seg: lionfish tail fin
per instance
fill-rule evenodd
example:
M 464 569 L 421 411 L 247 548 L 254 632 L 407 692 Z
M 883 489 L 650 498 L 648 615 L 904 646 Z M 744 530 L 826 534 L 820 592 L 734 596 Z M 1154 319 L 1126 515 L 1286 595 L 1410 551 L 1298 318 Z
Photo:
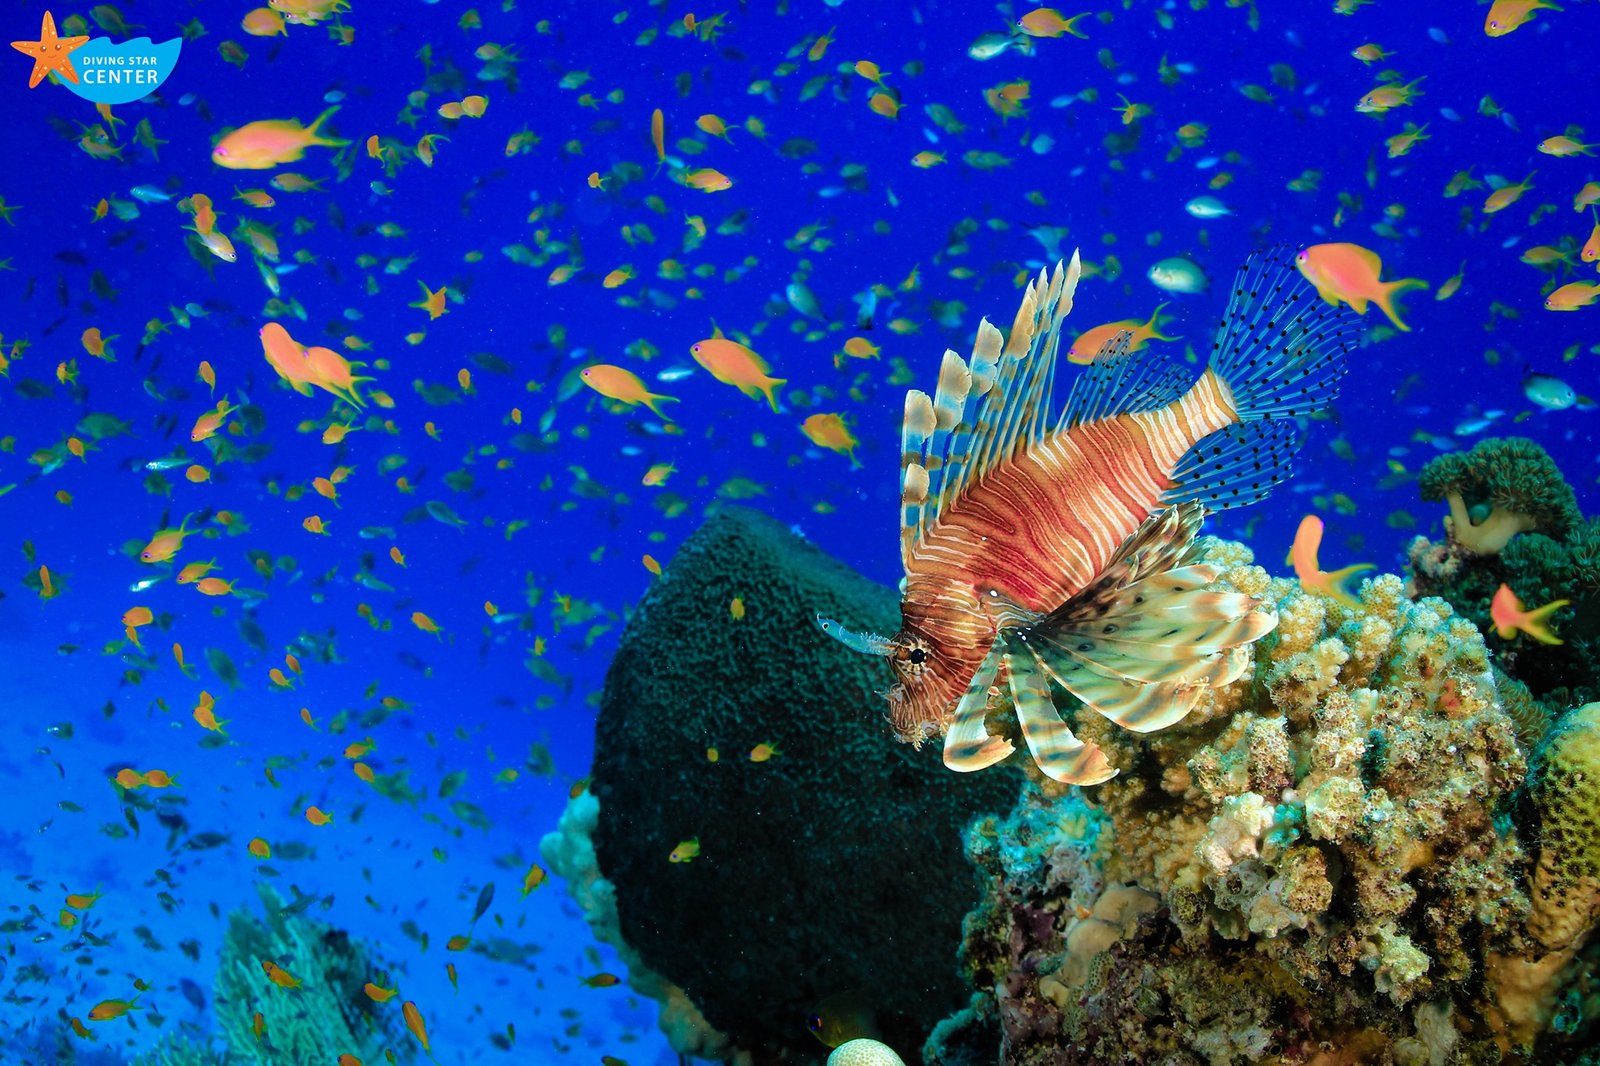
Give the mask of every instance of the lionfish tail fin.
M 1347 370 L 1346 357 L 1362 336 L 1359 318 L 1344 305 L 1327 305 L 1296 269 L 1296 252 L 1282 246 L 1251 254 L 1237 274 L 1228 306 L 1217 334 L 1210 363 L 1211 370 L 1228 386 L 1240 421 L 1304 416 L 1320 409 L 1337 396 L 1340 382 Z
M 989 735 L 985 723 L 989 692 L 1003 654 L 1002 644 L 998 640 L 977 671 L 957 705 L 946 733 L 943 754 L 944 763 L 950 769 L 962 772 L 971 772 L 984 769 L 1006 759 L 1014 750 L 1013 744 L 1006 739 Z
M 1118 774 L 1100 747 L 1076 737 L 1057 712 L 1050 696 L 1049 676 L 1027 648 L 1014 648 L 1003 660 L 1008 674 L 1010 694 L 1025 741 L 1036 764 L 1045 775 L 1061 783 L 1087 786 L 1101 783 Z
M 1301 437 L 1295 424 L 1285 420 L 1260 420 L 1228 426 L 1204 437 L 1179 459 L 1170 478 L 1174 484 L 1159 496 L 1159 503 L 1168 506 L 1196 501 L 1214 512 L 1257 502 L 1269 495 L 1272 488 L 1291 477 Z

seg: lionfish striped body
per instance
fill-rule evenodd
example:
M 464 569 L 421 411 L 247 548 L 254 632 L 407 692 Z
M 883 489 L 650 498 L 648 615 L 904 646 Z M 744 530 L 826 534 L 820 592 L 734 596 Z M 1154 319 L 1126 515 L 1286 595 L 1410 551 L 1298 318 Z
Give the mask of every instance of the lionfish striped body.
M 1247 661 L 1247 647 L 1277 624 L 1275 613 L 1250 596 L 1206 590 L 1218 570 L 1199 561 L 1194 539 L 1205 511 L 1256 501 L 1287 475 L 1296 437 L 1294 417 L 1309 413 L 1334 396 L 1354 330 L 1349 316 L 1320 302 L 1293 270 L 1292 252 L 1257 255 L 1241 270 L 1208 367 L 1197 380 L 1149 351 L 1128 354 L 1126 333 L 1113 340 L 1077 381 L 1060 416 L 1046 425 L 1061 319 L 1070 311 L 1079 273 L 1079 258 L 1029 285 L 1007 341 L 985 319 L 969 361 L 947 350 L 934 397 L 915 390 L 907 395 L 902 450 L 902 629 L 893 639 L 854 634 L 825 619 L 822 627 L 858 649 L 888 656 L 899 682 L 888 694 L 890 723 L 899 737 L 916 744 L 943 732 L 947 766 L 977 770 L 1009 756 L 1013 744 L 986 733 L 990 687 L 1006 688 L 1035 761 L 1053 779 L 1079 784 L 1101 782 L 1116 773 L 1098 747 L 1077 739 L 1053 708 L 1052 683 L 1125 728 L 1145 733 L 1182 720 L 1205 688 L 1237 679 Z

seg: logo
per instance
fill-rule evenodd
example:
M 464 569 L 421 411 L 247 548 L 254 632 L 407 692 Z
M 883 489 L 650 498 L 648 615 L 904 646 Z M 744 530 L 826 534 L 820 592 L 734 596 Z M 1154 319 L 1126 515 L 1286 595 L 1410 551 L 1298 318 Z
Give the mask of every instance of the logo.
M 59 83 L 75 94 L 94 103 L 123 104 L 139 99 L 156 90 L 171 75 L 183 44 L 180 37 L 156 45 L 147 36 L 115 44 L 108 37 L 91 39 L 87 36 L 58 37 L 53 16 L 47 11 L 43 17 L 38 41 L 13 41 L 11 46 L 34 60 L 28 88 L 36 88 L 49 74 L 55 74 Z

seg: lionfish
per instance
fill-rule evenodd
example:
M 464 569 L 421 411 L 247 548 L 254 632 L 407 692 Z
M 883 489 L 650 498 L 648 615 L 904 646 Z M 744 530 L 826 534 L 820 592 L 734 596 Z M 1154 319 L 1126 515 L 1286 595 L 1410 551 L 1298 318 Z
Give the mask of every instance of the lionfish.
M 1117 774 L 1098 745 L 1078 739 L 1054 708 L 1051 683 L 1123 728 L 1145 734 L 1179 723 L 1206 689 L 1236 680 L 1249 664 L 1249 645 L 1277 626 L 1275 609 L 1250 595 L 1208 589 L 1220 569 L 1204 562 L 1195 538 L 1205 513 L 1257 501 L 1288 476 L 1299 437 L 1296 421 L 1334 398 L 1359 332 L 1351 313 L 1323 303 L 1295 269 L 1292 249 L 1251 255 L 1239 272 L 1206 369 L 1198 378 L 1150 350 L 1129 353 L 1127 332 L 1112 338 L 1075 382 L 1060 415 L 1049 421 L 1059 333 L 1081 275 L 1079 257 L 1039 275 L 1026 289 L 1007 342 L 986 318 L 980 325 L 970 361 L 946 350 L 934 396 L 910 390 L 905 402 L 901 467 L 902 628 L 893 638 L 853 631 L 819 616 L 820 627 L 855 650 L 887 657 L 898 681 L 886 694 L 893 732 L 915 746 L 943 732 L 945 765 L 960 771 L 977 771 L 1010 756 L 1015 746 L 985 729 L 992 688 L 1007 690 L 1025 741 L 1042 773 L 1060 782 L 1089 786 Z

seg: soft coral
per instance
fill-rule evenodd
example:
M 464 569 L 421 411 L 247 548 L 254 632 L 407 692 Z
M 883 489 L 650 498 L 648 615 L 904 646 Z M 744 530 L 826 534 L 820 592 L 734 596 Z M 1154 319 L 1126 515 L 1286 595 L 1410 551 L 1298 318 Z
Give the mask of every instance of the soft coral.
M 1429 462 L 1419 474 L 1419 489 L 1424 500 L 1446 500 L 1450 510 L 1450 537 L 1462 547 L 1480 555 L 1498 554 L 1516 533 L 1538 530 L 1558 539 L 1582 520 L 1574 494 L 1549 455 L 1538 444 L 1525 438 L 1486 438 L 1469 451 L 1445 454 Z

